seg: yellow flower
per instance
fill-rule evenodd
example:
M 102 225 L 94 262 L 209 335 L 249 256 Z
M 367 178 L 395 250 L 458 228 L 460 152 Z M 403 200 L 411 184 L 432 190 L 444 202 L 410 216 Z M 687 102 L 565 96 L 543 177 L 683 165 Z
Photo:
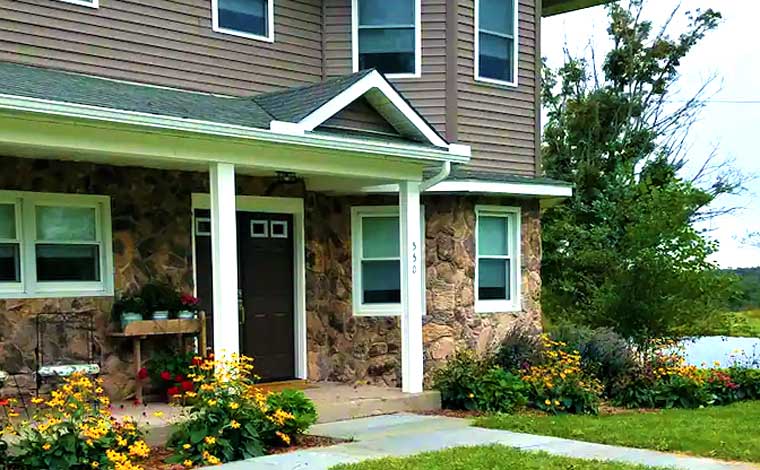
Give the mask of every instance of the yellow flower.
M 160 418 L 164 416 L 164 413 L 161 411 L 157 411 L 153 413 L 153 416 Z
M 547 400 L 546 398 L 545 403 L 547 406 L 551 406 L 551 402 L 548 398 Z
M 185 443 L 182 448 L 186 450 L 191 448 L 192 447 L 189 443 Z
M 230 423 L 230 427 L 234 429 L 238 429 L 242 426 L 236 420 L 232 420 Z
M 276 431 L 276 435 L 287 445 L 290 445 L 291 441 L 290 436 L 279 431 Z
M 555 400 L 554 403 L 555 406 L 559 406 L 560 404 L 561 403 L 557 400 Z
M 216 406 L 217 402 L 217 400 L 213 399 L 209 399 L 207 402 L 208 406 L 212 406 L 210 407 Z
M 233 410 L 237 410 L 240 406 L 237 402 L 232 402 L 231 404 L 230 402 L 229 408 Z
M 42 449 L 46 451 L 50 450 L 52 446 L 51 445 L 50 443 L 45 443 L 44 445 L 43 443 Z
M 211 445 L 215 444 L 216 440 L 216 438 L 212 436 L 207 436 L 203 439 L 205 440 L 206 444 Z
M 188 468 L 191 468 L 193 465 L 193 461 L 188 459 L 183 461 L 183 465 Z
M 91 462 L 91 467 L 94 468 L 98 468 L 99 466 L 99 462 L 95 461 Z

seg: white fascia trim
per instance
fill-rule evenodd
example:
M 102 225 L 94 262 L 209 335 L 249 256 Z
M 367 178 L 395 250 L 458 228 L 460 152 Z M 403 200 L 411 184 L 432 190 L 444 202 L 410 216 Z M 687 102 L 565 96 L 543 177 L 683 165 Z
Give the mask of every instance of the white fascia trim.
M 489 194 L 497 194 L 523 196 L 570 197 L 573 193 L 573 188 L 569 186 L 542 184 L 518 183 L 486 182 L 482 181 L 443 181 L 425 190 L 424 193 L 466 193 Z M 398 191 L 398 185 L 392 184 L 380 185 L 363 187 L 360 192 L 367 193 L 392 193 Z
M 85 0 L 57 0 L 66 3 L 97 9 L 99 8 L 99 0 L 94 0 L 91 2 L 89 2 Z
M 435 132 L 420 116 L 399 94 L 379 72 L 372 71 L 347 89 L 301 120 L 298 124 L 302 126 L 305 131 L 311 131 L 332 117 L 347 106 L 371 90 L 376 88 L 390 101 L 392 105 L 402 113 L 407 120 L 415 126 L 428 140 L 431 144 L 452 151 L 450 145 Z M 463 152 L 465 146 L 458 145 L 453 149 L 458 152 Z
M 444 150 L 387 142 L 373 142 L 360 139 L 335 136 L 315 135 L 300 135 L 292 131 L 286 132 L 254 128 L 243 126 L 144 113 L 19 96 L 0 94 L 0 110 L 7 110 L 51 115 L 149 127 L 163 129 L 197 133 L 222 137 L 230 137 L 255 140 L 279 144 L 326 148 L 359 153 L 437 161 L 450 161 L 454 163 L 469 163 L 469 156 L 457 155 Z

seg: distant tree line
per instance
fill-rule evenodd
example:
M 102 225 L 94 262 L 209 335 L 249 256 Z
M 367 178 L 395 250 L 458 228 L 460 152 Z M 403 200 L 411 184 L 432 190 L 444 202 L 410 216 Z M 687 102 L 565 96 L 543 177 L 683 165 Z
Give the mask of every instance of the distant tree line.
M 760 267 L 746 268 L 726 270 L 726 272 L 736 275 L 739 279 L 737 286 L 737 294 L 730 300 L 729 305 L 730 310 L 735 311 L 739 311 L 755 309 L 760 309 Z

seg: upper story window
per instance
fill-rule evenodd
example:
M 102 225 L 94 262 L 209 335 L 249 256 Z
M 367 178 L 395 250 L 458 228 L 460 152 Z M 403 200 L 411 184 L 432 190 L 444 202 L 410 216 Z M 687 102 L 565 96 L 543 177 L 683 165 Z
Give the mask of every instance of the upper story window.
M 518 12 L 517 8 L 518 0 L 476 0 L 475 13 L 476 30 L 475 35 L 475 79 L 493 83 L 517 86 L 517 65 L 518 33 L 517 24 Z
M 42 297 L 108 295 L 113 293 L 112 272 L 112 249 L 110 225 L 110 202 L 109 197 L 61 194 L 53 194 L 0 191 L 0 297 Z
M 274 42 L 274 23 L 273 0 L 212 0 L 212 9 L 213 31 L 270 42 Z
M 520 208 L 497 206 L 476 206 L 476 251 L 477 255 L 476 266 L 476 297 L 475 310 L 479 313 L 512 312 L 521 310 L 520 293 L 520 274 L 521 270 L 520 255 Z
M 421 74 L 420 0 L 353 0 L 353 57 L 354 71 L 375 68 L 382 73 L 392 77 L 417 77 Z

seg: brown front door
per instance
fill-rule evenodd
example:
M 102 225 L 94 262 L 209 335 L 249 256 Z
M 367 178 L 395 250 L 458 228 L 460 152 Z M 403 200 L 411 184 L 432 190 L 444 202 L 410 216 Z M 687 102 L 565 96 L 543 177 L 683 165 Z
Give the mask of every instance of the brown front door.
M 240 307 L 240 335 L 241 353 L 254 358 L 255 372 L 265 381 L 289 379 L 295 377 L 294 274 L 294 253 L 293 216 L 285 214 L 242 212 L 237 212 Z M 209 211 L 196 210 L 196 253 L 198 294 L 206 311 L 212 312 L 210 237 L 208 231 L 200 230 L 198 221 L 208 220 Z

